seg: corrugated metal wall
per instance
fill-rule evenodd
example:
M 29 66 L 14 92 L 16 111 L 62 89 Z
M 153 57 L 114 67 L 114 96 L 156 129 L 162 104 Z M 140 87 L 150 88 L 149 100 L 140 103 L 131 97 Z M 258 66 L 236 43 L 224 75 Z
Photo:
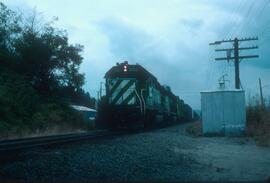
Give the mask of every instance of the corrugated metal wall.
M 246 123 L 246 119 L 245 96 L 245 92 L 242 90 L 223 90 L 219 91 L 215 91 L 201 92 L 202 119 L 203 127 L 203 134 L 212 133 L 217 133 L 224 134 L 230 136 L 235 136 L 242 135 L 245 129 Z

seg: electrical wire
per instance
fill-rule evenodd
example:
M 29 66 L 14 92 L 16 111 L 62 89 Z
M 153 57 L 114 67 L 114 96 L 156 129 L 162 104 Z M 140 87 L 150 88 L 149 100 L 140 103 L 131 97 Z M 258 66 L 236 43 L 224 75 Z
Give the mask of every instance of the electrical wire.
M 206 88 L 209 88 L 210 86 L 211 81 L 212 83 L 213 73 L 213 65 L 214 59 L 213 50 L 212 52 L 209 45 L 209 56 L 208 69 L 207 69 L 209 72 L 207 74 Z
M 249 20 L 249 16 L 251 15 L 252 9 L 254 6 L 253 6 L 255 2 L 256 1 L 250 1 L 250 3 L 248 7 L 247 5 L 247 10 L 243 17 L 244 17 L 244 23 L 243 21 L 238 32 L 237 31 L 237 35 L 243 35 L 244 28 L 246 28 L 246 25 L 249 23 L 245 22 L 245 20 Z
M 236 32 L 238 32 L 239 26 L 236 26 L 232 28 L 229 35 L 230 37 L 234 37 L 232 36 L 236 37 Z M 242 14 L 243 11 L 241 11 L 242 8 L 245 12 L 246 8 L 247 10 L 246 5 L 247 5 L 243 0 L 242 3 L 240 5 L 238 12 L 239 15 Z M 240 21 L 242 17 L 243 16 L 236 16 L 234 20 L 235 23 Z
M 265 84 L 267 85 L 262 86 L 262 88 L 269 87 L 270 85 L 270 84 Z
M 242 0 L 234 10 L 231 16 L 231 18 L 229 22 L 235 22 L 236 18 L 236 15 L 239 14 L 239 10 L 240 10 L 242 6 L 244 1 Z M 229 39 L 228 36 L 230 36 L 232 32 L 233 28 L 233 27 L 229 30 L 231 31 L 227 31 L 227 33 L 224 37 L 227 39 Z M 225 29 L 224 31 L 226 31 Z

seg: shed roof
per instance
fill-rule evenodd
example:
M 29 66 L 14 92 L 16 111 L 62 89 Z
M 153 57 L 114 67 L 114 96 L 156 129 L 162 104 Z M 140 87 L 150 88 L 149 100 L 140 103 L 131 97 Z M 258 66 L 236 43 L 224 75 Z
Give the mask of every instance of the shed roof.
M 88 107 L 75 105 L 69 105 L 76 110 L 81 111 L 87 111 L 96 112 L 96 110 L 94 109 L 92 109 Z

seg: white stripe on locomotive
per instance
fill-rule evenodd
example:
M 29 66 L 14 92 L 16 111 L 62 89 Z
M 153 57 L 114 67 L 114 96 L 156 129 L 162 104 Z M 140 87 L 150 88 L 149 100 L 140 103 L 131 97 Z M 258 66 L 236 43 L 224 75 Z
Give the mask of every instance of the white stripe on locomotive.
M 128 80 L 122 80 L 118 87 L 112 92 L 114 93 L 111 93 L 111 103 L 121 91 L 121 89 L 130 81 Z
M 109 90 L 112 92 L 110 98 L 110 102 L 111 104 L 118 95 L 121 91 L 131 80 L 123 80 L 113 79 L 109 81 Z M 135 80 L 134 82 L 129 88 L 125 90 L 122 96 L 117 100 L 116 104 L 122 104 L 125 100 L 135 89 Z M 135 97 L 132 97 L 128 102 L 129 106 L 131 104 L 135 104 Z M 117 81 L 120 81 L 120 83 L 114 91 L 111 91 L 115 86 L 117 83 Z
M 128 105 L 135 104 L 135 95 L 128 103 Z
M 125 91 L 121 97 L 120 97 L 116 103 L 117 104 L 122 104 L 130 94 L 134 91 L 135 87 L 135 83 L 134 83 L 126 90 Z M 125 87 L 124 85 L 123 87 Z

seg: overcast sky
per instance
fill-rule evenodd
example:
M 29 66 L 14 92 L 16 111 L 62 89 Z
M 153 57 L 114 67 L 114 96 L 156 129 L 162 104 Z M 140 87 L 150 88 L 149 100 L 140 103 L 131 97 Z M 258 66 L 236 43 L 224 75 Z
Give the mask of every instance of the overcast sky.
M 31 12 L 34 8 L 49 20 L 55 16 L 59 18 L 57 26 L 67 30 L 71 43 L 78 43 L 84 45 L 83 60 L 80 71 L 86 74 L 86 84 L 83 88 L 90 92 L 91 96 L 95 96 L 106 71 L 118 62 L 127 60 L 132 64 L 139 63 L 156 76 L 161 84 L 169 85 L 174 93 L 182 98 L 195 109 L 200 109 L 200 91 L 216 89 L 218 85 L 218 78 L 224 74 L 228 74 L 228 87 L 234 87 L 234 68 L 232 63 L 214 61 L 214 58 L 221 55 L 214 52 L 215 46 L 209 46 L 209 42 L 237 37 L 253 37 L 258 36 L 259 41 L 244 42 L 239 46 L 249 46 L 258 45 L 260 49 L 251 51 L 242 51 L 239 55 L 259 54 L 260 58 L 243 60 L 240 65 L 241 82 L 243 87 L 248 93 L 255 94 L 259 91 L 258 80 L 260 76 L 264 85 L 270 84 L 270 35 L 270 0 L 264 0 L 75 0 L 1 0 L 11 9 L 25 13 Z M 270 86 L 263 89 L 264 94 L 270 96 Z M 221 47 L 231 47 L 233 44 L 225 44 Z

